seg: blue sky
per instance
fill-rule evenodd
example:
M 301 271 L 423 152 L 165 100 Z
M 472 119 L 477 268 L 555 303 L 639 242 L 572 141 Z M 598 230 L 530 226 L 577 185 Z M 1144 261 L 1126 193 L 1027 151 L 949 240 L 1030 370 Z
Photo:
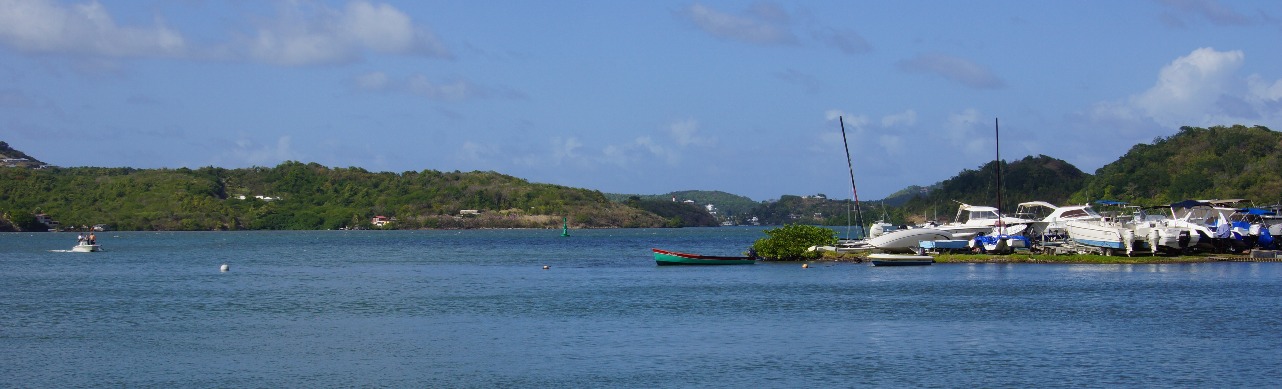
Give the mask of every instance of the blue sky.
M 765 201 L 786 194 L 852 197 L 838 118 L 844 117 L 861 200 L 878 199 L 912 184 L 927 185 L 978 167 L 994 157 L 993 123 L 999 117 L 1003 160 L 1043 154 L 1066 160 L 1089 173 L 1124 154 L 1133 145 L 1176 133 L 1180 126 L 1259 125 L 1282 131 L 1282 1 L 758 1 L 136 1 L 0 0 L 0 140 L 54 165 L 152 168 L 273 166 L 287 159 L 377 171 L 490 170 L 531 180 L 616 193 L 658 194 L 679 190 L 721 190 Z

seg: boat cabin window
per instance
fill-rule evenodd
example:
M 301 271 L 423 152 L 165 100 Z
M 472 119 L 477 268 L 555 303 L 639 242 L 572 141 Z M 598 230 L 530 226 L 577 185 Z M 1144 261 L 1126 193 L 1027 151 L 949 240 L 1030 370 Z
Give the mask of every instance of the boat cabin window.
M 969 221 L 981 220 L 998 219 L 998 216 L 995 210 L 973 210 L 969 212 L 968 219 Z

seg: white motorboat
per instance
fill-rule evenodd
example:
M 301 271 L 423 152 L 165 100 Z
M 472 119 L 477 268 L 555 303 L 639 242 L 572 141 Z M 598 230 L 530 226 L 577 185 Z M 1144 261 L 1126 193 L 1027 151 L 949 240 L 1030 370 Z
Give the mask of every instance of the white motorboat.
M 1066 225 L 1067 221 L 1082 221 L 1099 220 L 1103 218 L 1089 205 L 1056 206 L 1043 201 L 1032 201 L 1018 204 L 1015 216 L 1020 219 L 1037 221 L 1032 224 L 1032 231 L 1025 235 L 1039 236 L 1045 241 L 1058 240 L 1067 236 Z
M 989 233 L 996 227 L 1031 223 L 1034 221 L 1015 217 L 1000 216 L 997 208 L 988 206 L 977 206 L 961 203 L 953 222 L 941 225 L 928 227 L 948 232 L 952 239 L 969 240 L 981 233 Z
M 95 244 L 90 244 L 87 242 L 82 241 L 71 249 L 72 252 L 97 252 L 102 251 L 101 245 Z
M 911 228 L 892 232 L 878 236 L 867 241 L 868 245 L 887 253 L 904 253 L 911 252 L 920 247 L 920 243 L 924 241 L 947 240 L 953 240 L 953 235 L 951 232 L 935 228 Z
M 1231 230 L 1228 224 L 1224 222 L 1222 228 L 1218 227 L 1214 228 L 1208 223 L 1212 221 L 1227 220 L 1227 215 L 1221 210 L 1214 207 L 1209 203 L 1195 200 L 1187 200 L 1170 204 L 1171 219 L 1163 220 L 1163 226 L 1187 230 L 1191 239 L 1190 247 L 1195 246 L 1207 251 L 1218 251 L 1231 236 Z
M 1064 224 L 1069 238 L 1078 244 L 1099 248 L 1106 256 L 1116 252 L 1125 252 L 1128 256 L 1136 250 L 1136 237 L 1132 226 L 1125 223 L 1112 220 L 1105 220 L 1091 221 L 1082 220 L 1078 221 L 1069 221 Z

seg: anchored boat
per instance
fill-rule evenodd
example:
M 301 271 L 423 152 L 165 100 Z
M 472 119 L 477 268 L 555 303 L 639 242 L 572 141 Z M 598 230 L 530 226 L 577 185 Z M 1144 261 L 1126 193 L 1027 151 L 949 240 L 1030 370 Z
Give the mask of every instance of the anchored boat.
M 933 257 L 921 255 L 891 254 L 880 253 L 868 255 L 873 266 L 923 266 L 930 265 L 934 263 Z
M 751 257 L 711 256 L 677 252 L 653 248 L 655 262 L 660 266 L 667 265 L 736 265 L 753 264 L 757 261 Z

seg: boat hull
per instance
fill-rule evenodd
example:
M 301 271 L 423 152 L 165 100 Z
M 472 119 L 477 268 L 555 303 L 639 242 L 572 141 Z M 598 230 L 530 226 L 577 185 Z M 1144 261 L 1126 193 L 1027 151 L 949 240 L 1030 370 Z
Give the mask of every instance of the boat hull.
M 748 257 L 739 257 L 709 256 L 671 251 L 658 249 L 652 249 L 657 266 L 680 265 L 746 265 L 755 264 L 756 259 Z
M 1130 243 L 1125 237 L 1125 228 L 1102 222 L 1090 222 L 1075 221 L 1066 223 L 1066 230 L 1070 238 L 1080 244 L 1104 248 L 1117 249 L 1125 249 Z
M 873 266 L 926 266 L 934 263 L 933 258 L 929 256 L 919 255 L 876 254 L 870 254 L 869 259 Z
M 97 252 L 102 250 L 100 245 L 92 244 L 94 245 L 87 244 L 78 245 L 73 247 L 71 251 L 76 252 Z
M 927 241 L 946 240 L 952 240 L 953 236 L 950 232 L 938 229 L 928 228 L 915 228 L 895 231 L 868 240 L 868 245 L 884 252 L 893 253 L 903 253 L 912 252 L 914 248 L 919 247 L 921 242 Z

